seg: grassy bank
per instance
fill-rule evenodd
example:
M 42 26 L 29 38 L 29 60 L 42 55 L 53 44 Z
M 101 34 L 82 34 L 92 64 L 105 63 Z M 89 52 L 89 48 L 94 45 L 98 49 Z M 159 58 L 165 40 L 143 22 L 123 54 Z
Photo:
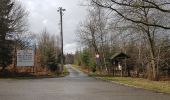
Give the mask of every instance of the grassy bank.
M 159 92 L 170 93 L 170 81 L 153 81 L 141 78 L 137 78 L 123 77 L 95 77 L 103 80 L 106 80 L 119 83 L 126 85 L 135 87 L 142 88 L 150 90 L 153 90 Z
M 75 65 L 71 65 L 75 68 L 78 69 L 83 72 L 90 75 L 89 73 L 91 73 L 90 69 L 89 69 Z
M 69 76 L 69 72 L 67 68 L 65 67 L 67 66 L 64 66 L 63 77 L 67 76 L 68 74 Z

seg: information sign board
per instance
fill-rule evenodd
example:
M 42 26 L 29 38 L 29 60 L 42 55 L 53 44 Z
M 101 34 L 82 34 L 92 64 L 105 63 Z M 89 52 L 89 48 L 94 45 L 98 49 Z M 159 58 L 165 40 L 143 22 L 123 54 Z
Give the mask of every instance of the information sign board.
M 34 66 L 34 51 L 32 50 L 17 50 L 17 66 Z

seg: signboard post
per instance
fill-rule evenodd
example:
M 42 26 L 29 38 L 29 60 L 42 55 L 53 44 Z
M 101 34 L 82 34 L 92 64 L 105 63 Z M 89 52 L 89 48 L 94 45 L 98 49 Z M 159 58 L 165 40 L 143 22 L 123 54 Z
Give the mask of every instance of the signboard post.
M 95 71 L 96 71 L 96 67 L 100 68 L 99 67 L 100 63 L 100 55 L 98 54 L 95 55 L 96 61 Z M 100 72 L 100 71 L 99 70 L 99 72 Z
M 99 64 L 100 56 L 99 54 L 96 54 L 96 64 L 98 65 Z
M 32 50 L 17 50 L 17 66 L 24 66 L 22 67 L 27 66 L 34 66 L 34 51 Z

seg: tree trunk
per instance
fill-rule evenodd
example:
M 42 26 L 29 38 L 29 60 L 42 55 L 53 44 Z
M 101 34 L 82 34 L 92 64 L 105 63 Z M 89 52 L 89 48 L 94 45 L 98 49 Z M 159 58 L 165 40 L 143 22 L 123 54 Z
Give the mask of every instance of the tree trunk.
M 153 75 L 152 80 L 157 81 L 159 80 L 158 73 L 158 71 L 156 65 L 155 56 L 154 58 L 153 53 L 151 53 L 151 60 L 152 58 L 151 62 L 152 72 Z
M 156 59 L 155 54 L 154 48 L 155 48 L 154 44 L 154 40 L 152 40 L 150 34 L 148 30 L 148 35 L 150 47 L 150 52 L 151 60 L 150 64 L 151 63 L 150 67 L 151 65 L 152 75 L 152 80 L 156 81 L 160 79 L 158 79 L 158 74 L 156 66 L 156 62 L 155 59 L 156 61 L 155 57 Z

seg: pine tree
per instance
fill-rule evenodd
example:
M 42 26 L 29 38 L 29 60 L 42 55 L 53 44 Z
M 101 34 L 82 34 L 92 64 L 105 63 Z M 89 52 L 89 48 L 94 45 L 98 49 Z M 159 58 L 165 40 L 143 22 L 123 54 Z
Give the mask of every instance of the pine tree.
M 14 4 L 15 3 L 10 0 L 0 0 L 0 65 L 2 68 L 2 70 L 4 70 L 6 66 L 7 66 L 12 63 L 12 48 L 11 43 L 10 41 L 5 39 L 5 38 L 8 32 L 9 34 L 10 30 L 11 32 L 10 25 L 12 22 L 12 21 L 9 17 L 10 14 L 14 5 Z

